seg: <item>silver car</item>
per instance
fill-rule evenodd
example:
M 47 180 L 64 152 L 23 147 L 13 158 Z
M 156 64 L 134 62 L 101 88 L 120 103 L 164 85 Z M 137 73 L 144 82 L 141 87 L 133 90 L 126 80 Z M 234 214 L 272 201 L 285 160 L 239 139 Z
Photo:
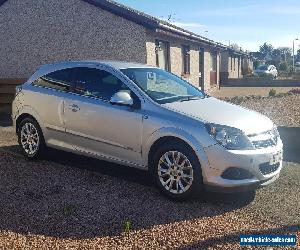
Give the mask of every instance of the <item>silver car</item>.
M 256 70 L 254 70 L 253 74 L 256 76 L 270 76 L 274 79 L 277 79 L 278 75 L 278 72 L 275 66 L 273 65 L 261 65 L 259 66 L 258 66 Z
M 209 96 L 179 77 L 158 68 L 140 64 L 122 62 L 76 61 L 57 63 L 40 67 L 27 82 L 17 88 L 13 108 L 13 119 L 20 146 L 27 157 L 35 158 L 47 153 L 47 146 L 83 155 L 97 158 L 149 171 L 162 192 L 171 198 L 179 200 L 184 199 L 202 190 L 229 191 L 241 191 L 257 188 L 271 183 L 278 178 L 282 165 L 282 143 L 276 127 L 268 118 L 260 114 Z

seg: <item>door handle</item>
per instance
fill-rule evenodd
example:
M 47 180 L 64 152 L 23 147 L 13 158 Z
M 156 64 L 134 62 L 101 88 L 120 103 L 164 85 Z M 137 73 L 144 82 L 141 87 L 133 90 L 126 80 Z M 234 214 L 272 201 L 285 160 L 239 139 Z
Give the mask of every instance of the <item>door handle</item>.
M 79 106 L 75 105 L 77 104 L 71 104 L 73 105 L 69 105 L 69 109 L 74 112 L 76 112 L 80 110 Z

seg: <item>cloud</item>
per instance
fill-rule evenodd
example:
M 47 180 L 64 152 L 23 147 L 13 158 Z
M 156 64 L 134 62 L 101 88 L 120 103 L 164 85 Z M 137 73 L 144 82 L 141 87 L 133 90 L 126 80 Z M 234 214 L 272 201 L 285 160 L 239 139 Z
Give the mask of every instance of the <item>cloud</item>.
M 176 22 L 172 22 L 172 24 L 173 24 L 180 27 L 185 28 L 206 28 L 206 26 L 202 24 L 196 23 L 192 23 Z
M 285 5 L 279 6 L 271 6 L 268 4 L 266 5 L 261 4 L 257 5 L 247 5 L 236 7 L 211 10 L 204 10 L 200 12 L 197 12 L 198 15 L 210 17 L 223 16 L 223 17 L 236 16 L 249 16 L 258 15 L 265 16 L 270 14 L 287 15 L 295 15 L 300 14 L 300 6 L 293 6 L 289 5 L 289 6 Z

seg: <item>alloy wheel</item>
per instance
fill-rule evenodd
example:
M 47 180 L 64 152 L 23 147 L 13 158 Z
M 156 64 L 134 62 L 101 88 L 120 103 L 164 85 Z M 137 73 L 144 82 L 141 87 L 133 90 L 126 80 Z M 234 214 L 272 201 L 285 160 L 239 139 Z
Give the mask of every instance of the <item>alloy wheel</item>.
M 158 173 L 159 179 L 163 187 L 168 191 L 174 194 L 181 194 L 185 192 L 192 186 L 193 180 L 193 169 L 192 165 L 187 157 L 182 153 L 178 151 L 169 151 L 164 153 L 159 160 L 158 165 Z
M 39 148 L 40 139 L 39 136 L 37 128 L 31 123 L 26 123 L 22 126 L 21 131 L 21 135 L 20 139 L 22 146 L 24 150 L 28 155 L 32 155 L 36 154 Z

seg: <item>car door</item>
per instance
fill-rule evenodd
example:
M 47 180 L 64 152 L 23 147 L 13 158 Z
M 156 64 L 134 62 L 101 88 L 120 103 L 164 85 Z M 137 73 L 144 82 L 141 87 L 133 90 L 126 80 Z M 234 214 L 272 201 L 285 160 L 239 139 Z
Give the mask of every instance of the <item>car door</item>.
M 25 103 L 32 103 L 32 99 L 36 104 L 33 108 L 38 115 L 43 124 L 45 128 L 45 139 L 48 144 L 55 145 L 62 144 L 64 140 L 65 132 L 64 107 L 64 98 L 68 93 L 70 88 L 70 84 L 69 80 L 72 79 L 72 68 L 65 69 L 61 69 L 47 74 L 39 78 L 33 82 L 31 90 L 26 97 L 31 100 Z
M 111 96 L 120 90 L 128 91 L 133 95 L 135 94 L 120 79 L 110 72 L 106 70 L 86 67 L 78 67 L 77 72 L 76 81 L 72 84 L 74 85 L 73 94 L 67 97 L 65 102 L 66 132 L 73 145 L 75 150 L 111 159 L 130 163 L 141 164 L 142 162 L 141 152 L 142 132 L 142 113 L 141 109 L 134 109 L 128 106 L 111 105 L 110 100 Z

